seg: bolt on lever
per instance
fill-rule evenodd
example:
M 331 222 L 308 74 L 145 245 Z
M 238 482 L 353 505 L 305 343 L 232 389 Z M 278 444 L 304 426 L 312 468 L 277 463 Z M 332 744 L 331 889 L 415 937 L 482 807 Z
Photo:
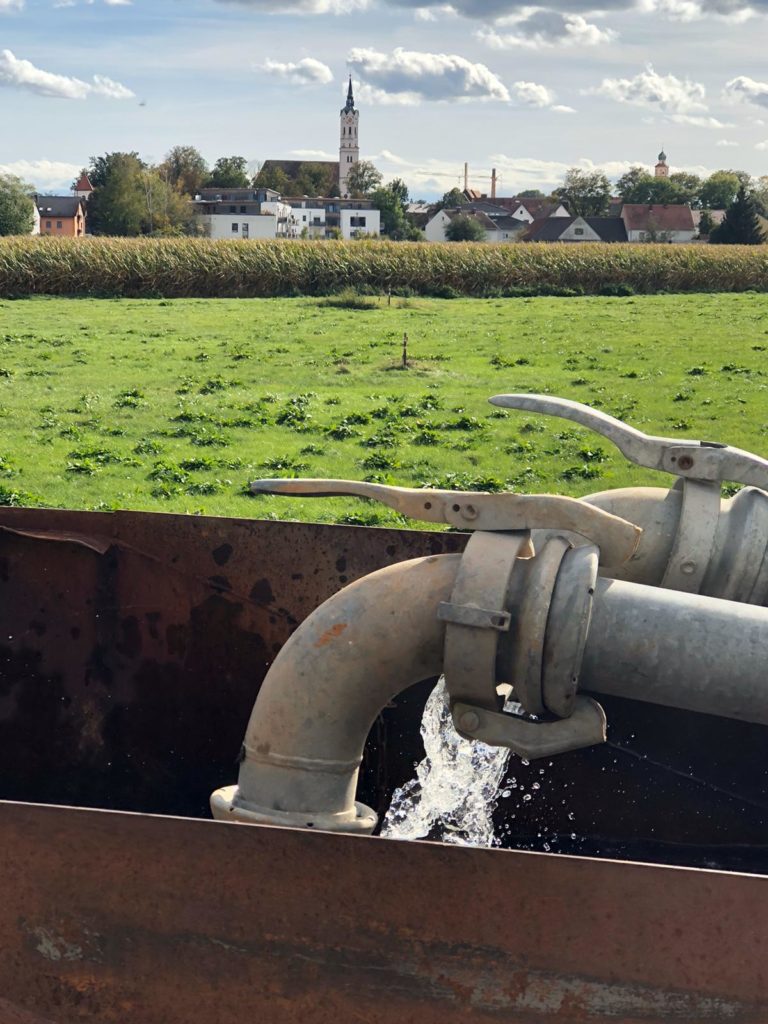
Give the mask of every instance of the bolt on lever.
M 647 468 L 665 471 L 685 479 L 710 482 L 731 481 L 768 490 L 768 460 L 744 450 L 715 442 L 687 441 L 646 434 L 605 413 L 578 402 L 552 396 L 535 394 L 503 394 L 490 398 L 491 404 L 570 420 L 601 435 L 611 442 L 634 464 Z
M 528 531 L 535 529 L 566 531 L 580 535 L 600 548 L 600 562 L 607 565 L 620 565 L 633 556 L 642 533 L 641 528 L 622 518 L 572 498 L 552 495 L 530 495 L 405 488 L 366 482 L 341 480 L 278 478 L 251 482 L 251 492 L 258 494 L 294 495 L 304 497 L 355 496 L 378 501 L 413 519 L 435 523 L 444 523 L 459 529 L 475 531 Z

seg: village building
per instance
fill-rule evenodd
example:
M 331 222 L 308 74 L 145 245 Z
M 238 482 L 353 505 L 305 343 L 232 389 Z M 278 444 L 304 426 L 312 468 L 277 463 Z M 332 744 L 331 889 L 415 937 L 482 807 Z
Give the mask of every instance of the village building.
M 192 203 L 194 212 L 204 233 L 212 239 L 256 239 L 297 237 L 297 229 L 291 206 L 281 200 L 279 193 L 269 189 L 227 189 L 203 188 L 195 197 Z
M 692 211 L 689 206 L 682 204 L 623 204 L 621 212 L 621 219 L 624 224 L 629 242 L 644 242 L 655 241 L 673 243 L 690 243 L 695 237 L 697 230 Z
M 626 243 L 628 239 L 623 220 L 618 217 L 552 217 L 535 221 L 527 227 L 522 240 L 533 242 L 563 242 L 576 243 L 583 242 Z
M 655 177 L 660 178 L 668 178 L 670 173 L 665 152 L 662 150 L 658 156 L 658 161 L 655 166 Z
M 35 200 L 40 222 L 40 234 L 46 236 L 75 237 L 82 237 L 86 230 L 86 201 L 81 197 L 76 195 L 68 196 L 42 196 L 38 195 Z

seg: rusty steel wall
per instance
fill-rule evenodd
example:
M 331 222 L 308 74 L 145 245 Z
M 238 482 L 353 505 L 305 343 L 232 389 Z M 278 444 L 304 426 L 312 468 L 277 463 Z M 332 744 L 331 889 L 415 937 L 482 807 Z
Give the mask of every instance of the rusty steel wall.
M 125 512 L 103 513 L 0 508 L 0 798 L 205 817 L 209 792 L 237 778 L 235 761 L 255 695 L 273 656 L 302 619 L 342 585 L 382 566 L 408 558 L 462 549 L 465 535 Z M 525 802 L 519 788 L 498 801 L 497 829 L 504 845 L 768 872 L 767 729 L 618 699 L 607 700 L 609 744 L 553 759 L 540 779 L 538 766 L 514 762 L 514 774 L 530 793 L 533 781 L 543 784 L 534 801 Z M 422 751 L 417 728 L 429 684 L 407 691 L 379 718 L 368 743 L 359 797 L 382 812 L 394 787 L 409 778 Z
M 768 1017 L 768 878 L 507 851 L 486 850 L 87 810 L 0 803 L 0 872 L 4 886 L 0 917 L 0 1024 L 244 1024 L 482 1024 L 559 1022 L 563 1024 L 714 1024 L 764 1024 Z

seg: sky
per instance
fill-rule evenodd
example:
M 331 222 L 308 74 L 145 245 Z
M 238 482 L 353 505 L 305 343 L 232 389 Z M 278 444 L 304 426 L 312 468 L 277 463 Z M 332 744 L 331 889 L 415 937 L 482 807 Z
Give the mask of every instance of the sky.
M 338 153 L 339 113 L 351 72 L 360 116 L 361 158 L 372 160 L 387 179 L 404 178 L 414 199 L 434 197 L 459 184 L 467 161 L 471 187 L 488 192 L 492 167 L 500 177 L 499 194 L 556 187 L 568 167 L 599 168 L 614 179 L 633 164 L 652 166 L 663 147 L 671 168 L 705 174 L 719 168 L 738 168 L 756 175 L 768 173 L 768 66 L 764 60 L 768 0 L 631 0 L 564 0 L 542 0 L 547 6 L 530 6 L 520 0 L 459 0 L 427 6 L 419 0 L 0 0 L 0 173 L 16 173 L 42 191 L 64 191 L 91 157 L 116 150 L 137 152 L 150 162 L 159 162 L 173 144 L 195 145 L 210 162 L 223 155 L 243 155 L 254 167 L 267 158 L 335 159 Z

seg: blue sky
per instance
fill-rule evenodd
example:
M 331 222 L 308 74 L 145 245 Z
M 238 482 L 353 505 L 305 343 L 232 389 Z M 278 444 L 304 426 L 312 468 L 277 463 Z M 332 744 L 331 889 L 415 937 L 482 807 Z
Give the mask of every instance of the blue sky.
M 18 173 L 40 189 L 62 189 L 91 156 L 113 150 L 134 150 L 157 162 L 173 144 L 195 144 L 209 160 L 237 153 L 256 163 L 268 158 L 333 155 L 338 145 L 338 115 L 349 70 L 353 73 L 361 122 L 361 155 L 374 161 L 387 177 L 403 176 L 415 198 L 438 195 L 458 182 L 465 159 L 475 188 L 487 189 L 491 167 L 498 168 L 504 195 L 531 187 L 552 188 L 568 166 L 601 167 L 614 178 L 635 162 L 652 165 L 662 144 L 672 167 L 702 173 L 722 167 L 742 168 L 756 175 L 768 173 L 768 70 L 763 57 L 768 11 L 765 0 L 752 7 L 743 0 L 602 0 L 597 8 L 583 0 L 542 0 L 541 6 L 514 0 L 463 0 L 418 7 L 423 0 L 110 0 L 0 0 L 0 170 Z

